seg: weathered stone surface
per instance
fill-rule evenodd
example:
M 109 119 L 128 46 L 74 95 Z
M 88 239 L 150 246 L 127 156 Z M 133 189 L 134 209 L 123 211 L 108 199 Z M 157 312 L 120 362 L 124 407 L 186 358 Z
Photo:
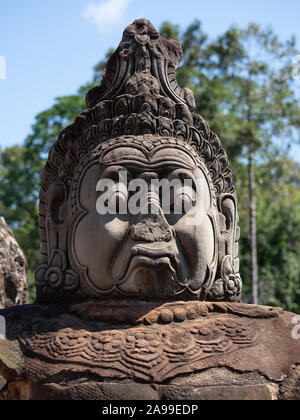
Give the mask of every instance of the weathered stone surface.
M 279 399 L 284 400 L 300 400 L 300 366 L 296 366 L 292 373 L 282 386 L 280 390 L 280 395 Z
M 163 400 L 191 400 L 206 401 L 221 400 L 238 401 L 257 400 L 255 401 L 264 400 L 277 400 L 277 398 L 279 387 L 276 385 L 269 384 L 271 385 L 258 385 L 254 386 L 250 385 L 234 386 L 236 385 L 224 386 L 206 386 L 199 388 L 188 387 L 184 389 L 178 387 L 168 386 L 161 387 L 162 392 L 161 396 Z
M 7 340 L 0 341 L 0 374 L 11 384 L 3 396 L 13 400 L 21 391 L 20 382 L 28 384 L 23 391 L 33 399 L 119 399 L 155 399 L 277 399 L 281 387 L 281 398 L 292 394 L 288 389 L 292 386 L 294 393 L 298 392 L 293 365 L 300 365 L 300 342 L 292 338 L 293 315 L 276 308 L 229 303 L 181 302 L 160 304 L 152 302 L 158 315 L 157 321 L 151 323 L 149 315 L 153 310 L 142 312 L 140 307 L 152 305 L 140 302 L 134 307 L 131 302 L 122 301 L 120 314 L 127 312 L 128 317 L 119 316 L 116 302 L 92 302 L 85 307 L 80 305 L 60 306 L 36 306 L 12 309 L 0 312 L 7 322 Z M 174 315 L 179 309 L 193 315 L 177 321 L 174 316 L 168 321 L 161 315 L 168 311 Z M 123 320 L 116 323 L 113 319 Z M 140 384 L 144 384 L 143 392 Z
M 26 259 L 13 234 L 6 224 L 4 218 L 0 217 L 0 308 L 4 308 L 16 305 L 23 305 L 27 303 L 28 297 L 27 268 Z
M 276 400 L 280 388 L 276 384 L 260 385 L 252 386 L 254 385 L 204 386 L 199 388 L 189 387 L 184 388 L 166 385 L 152 385 L 132 383 L 100 383 L 92 382 L 81 383 L 76 385 L 72 384 L 68 386 L 53 384 L 32 384 L 22 382 L 11 384 L 8 391 L 6 391 L 6 398 L 3 392 L 3 399 L 16 400 L 90 400 L 106 401 L 108 400 L 129 401 L 175 400 L 180 401 L 199 400 L 197 401 L 210 400 Z

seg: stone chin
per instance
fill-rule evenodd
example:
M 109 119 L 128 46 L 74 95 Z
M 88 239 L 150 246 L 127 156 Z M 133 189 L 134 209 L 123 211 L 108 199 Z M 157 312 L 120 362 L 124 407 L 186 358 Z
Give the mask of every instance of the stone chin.
M 176 289 L 176 283 L 178 283 L 177 277 L 170 262 L 169 258 L 165 257 L 158 260 L 143 256 L 137 256 L 132 259 L 129 267 L 129 271 L 124 283 L 118 287 L 121 292 L 125 294 L 140 296 L 147 298 L 147 300 L 151 299 L 172 298 Z

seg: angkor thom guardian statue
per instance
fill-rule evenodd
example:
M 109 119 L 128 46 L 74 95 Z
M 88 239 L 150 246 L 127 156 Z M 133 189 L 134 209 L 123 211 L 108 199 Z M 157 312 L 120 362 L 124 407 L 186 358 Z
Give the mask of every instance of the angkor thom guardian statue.
M 219 140 L 201 116 L 194 114 L 195 102 L 191 90 L 178 87 L 174 74 L 182 58 L 182 49 L 178 42 L 163 39 L 149 21 L 141 19 L 126 28 L 121 44 L 108 62 L 100 87 L 93 88 L 87 95 L 87 110 L 78 116 L 73 124 L 64 130 L 50 151 L 42 178 L 39 221 L 41 248 L 40 264 L 36 271 L 37 305 L 9 309 L 0 312 L 6 323 L 6 339 L 0 340 L 0 374 L 7 382 L 0 395 L 5 399 L 283 399 L 300 397 L 300 390 L 296 385 L 300 377 L 300 342 L 293 333 L 295 316 L 277 308 L 240 304 L 242 284 L 239 272 L 238 246 L 239 232 L 236 194 L 227 156 Z M 168 194 L 163 185 L 173 185 Z M 101 188 L 101 181 L 112 187 Z

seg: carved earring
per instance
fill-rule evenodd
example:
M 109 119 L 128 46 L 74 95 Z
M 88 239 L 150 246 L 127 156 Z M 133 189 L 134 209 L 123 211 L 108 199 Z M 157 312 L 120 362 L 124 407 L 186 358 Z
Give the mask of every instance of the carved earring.
M 223 259 L 221 267 L 221 277 L 214 282 L 212 287 L 209 293 L 209 300 L 214 300 L 221 301 L 219 300 L 234 301 L 239 301 L 242 288 L 242 282 L 239 273 L 235 273 L 235 271 L 231 260 L 231 256 L 227 255 Z
M 64 295 L 76 291 L 79 287 L 79 275 L 69 268 L 67 257 L 67 232 L 65 224 L 65 218 L 63 209 L 68 199 L 68 191 L 66 185 L 62 182 L 57 182 L 52 184 L 47 192 L 45 202 L 47 216 L 46 218 L 47 246 L 48 252 L 47 259 L 47 263 L 39 265 L 35 275 L 38 297 L 42 301 L 44 296 L 53 301 L 58 301 Z
M 235 196 L 229 194 L 225 194 L 219 197 L 218 204 L 219 210 L 223 218 L 223 224 L 224 230 L 221 231 L 220 245 L 220 267 L 217 273 L 219 274 L 213 284 L 208 296 L 209 300 L 214 300 L 221 301 L 225 300 L 234 301 L 239 301 L 242 289 L 242 281 L 240 277 L 239 270 L 238 248 L 239 232 L 237 209 L 237 202 Z

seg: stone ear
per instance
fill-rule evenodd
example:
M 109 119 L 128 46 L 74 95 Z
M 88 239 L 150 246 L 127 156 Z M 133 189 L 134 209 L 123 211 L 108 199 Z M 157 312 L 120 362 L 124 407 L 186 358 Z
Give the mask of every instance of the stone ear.
M 220 225 L 219 242 L 219 260 L 216 280 L 215 280 L 209 293 L 208 299 L 220 301 L 224 300 L 231 301 L 237 301 L 240 299 L 242 284 L 239 273 L 238 243 L 240 232 L 238 223 L 237 204 L 237 200 L 235 196 L 231 194 L 223 194 L 218 199 L 219 221 Z
M 68 206 L 68 190 L 66 186 L 63 182 L 54 182 L 49 188 L 46 194 L 46 221 L 47 243 L 47 260 L 49 265 L 54 251 L 59 250 L 67 255 L 67 242 L 68 220 L 69 209 Z
M 54 182 L 48 189 L 45 196 L 46 224 L 47 246 L 47 260 L 38 267 L 35 275 L 37 290 L 37 296 L 40 302 L 47 301 L 51 301 L 55 302 L 60 300 L 65 294 L 69 295 L 79 288 L 79 278 L 77 273 L 71 270 L 69 266 L 67 245 L 68 233 L 68 226 L 69 220 L 68 215 L 70 212 L 68 201 L 68 187 L 62 182 Z
M 225 242 L 225 247 L 224 251 L 226 255 L 234 256 L 235 252 L 234 247 L 237 228 L 237 201 L 235 197 L 231 194 L 224 194 L 219 197 L 218 202 L 219 211 L 224 222 L 220 224 L 221 230 L 221 234 L 222 238 Z
M 64 205 L 66 204 L 68 196 L 67 189 L 66 185 L 62 182 L 54 182 L 49 188 L 46 195 L 46 203 L 47 213 L 51 218 L 51 222 L 57 225 L 60 225 L 64 223 L 65 217 Z

